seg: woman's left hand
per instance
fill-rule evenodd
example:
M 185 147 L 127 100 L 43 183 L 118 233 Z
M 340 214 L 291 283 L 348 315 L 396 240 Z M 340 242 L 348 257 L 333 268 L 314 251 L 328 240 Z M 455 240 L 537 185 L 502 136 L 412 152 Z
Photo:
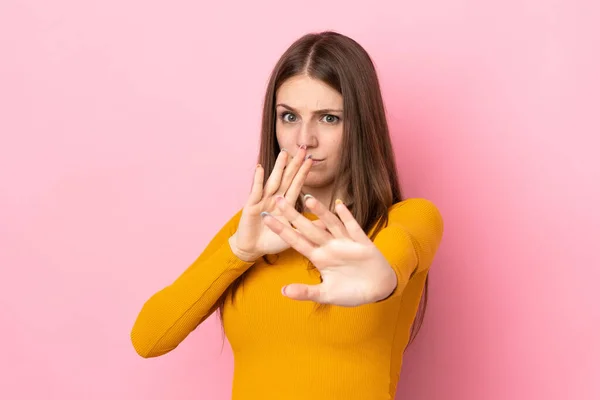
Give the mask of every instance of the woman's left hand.
M 344 306 L 355 306 L 375 302 L 386 298 L 395 290 L 397 283 L 396 274 L 383 255 L 363 230 L 343 203 L 337 200 L 335 208 L 339 218 L 313 197 L 306 195 L 305 204 L 320 220 L 326 229 L 322 229 L 298 212 L 282 198 L 277 199 L 277 205 L 286 219 L 294 225 L 295 229 L 282 223 L 267 213 L 263 213 L 264 222 L 272 231 L 276 233 L 293 248 L 308 258 L 321 273 L 322 283 L 315 285 L 292 283 L 282 289 L 283 295 L 296 300 L 308 300 L 320 303 Z

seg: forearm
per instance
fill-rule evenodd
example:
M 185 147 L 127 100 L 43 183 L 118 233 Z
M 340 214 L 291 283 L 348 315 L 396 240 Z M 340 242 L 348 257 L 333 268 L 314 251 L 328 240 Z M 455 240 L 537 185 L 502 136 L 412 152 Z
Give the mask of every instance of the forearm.
M 145 303 L 136 320 L 131 333 L 131 339 L 137 353 L 143 357 L 155 357 L 166 353 L 174 349 L 178 344 L 216 309 L 216 303 L 234 281 L 254 263 L 239 259 L 231 248 L 229 241 L 225 240 L 217 250 L 207 258 L 200 257 L 178 278 L 170 285 L 155 294 Z

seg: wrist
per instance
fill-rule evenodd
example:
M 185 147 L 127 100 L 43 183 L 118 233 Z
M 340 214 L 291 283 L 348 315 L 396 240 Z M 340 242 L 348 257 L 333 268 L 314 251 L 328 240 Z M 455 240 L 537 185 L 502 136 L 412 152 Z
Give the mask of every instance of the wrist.
M 236 242 L 236 238 L 235 234 L 229 238 L 228 242 L 231 250 L 234 255 L 241 260 L 245 262 L 255 262 L 261 256 L 254 255 L 241 250 L 237 247 Z

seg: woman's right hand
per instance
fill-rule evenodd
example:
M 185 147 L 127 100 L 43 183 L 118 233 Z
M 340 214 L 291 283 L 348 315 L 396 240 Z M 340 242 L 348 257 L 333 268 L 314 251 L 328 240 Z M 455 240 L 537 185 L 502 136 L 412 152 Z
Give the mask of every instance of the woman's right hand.
M 292 225 L 284 218 L 276 205 L 276 197 L 283 196 L 289 204 L 295 205 L 304 183 L 312 164 L 312 159 L 306 157 L 306 149 L 303 145 L 288 164 L 288 158 L 293 157 L 283 149 L 278 156 L 271 174 L 263 189 L 264 175 L 264 170 L 262 166 L 258 165 L 255 172 L 252 189 L 248 200 L 243 209 L 237 230 L 229 241 L 232 250 L 237 257 L 245 261 L 252 262 L 266 254 L 277 254 L 289 248 L 289 244 L 272 231 L 263 223 L 261 213 L 266 211 L 286 225 Z M 316 225 L 320 226 L 319 222 L 315 221 Z

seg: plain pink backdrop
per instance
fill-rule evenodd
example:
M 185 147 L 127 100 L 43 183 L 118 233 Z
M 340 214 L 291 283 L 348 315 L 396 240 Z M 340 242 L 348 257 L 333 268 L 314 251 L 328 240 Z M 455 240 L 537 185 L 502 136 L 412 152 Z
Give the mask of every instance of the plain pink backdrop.
M 219 2 L 112 0 L 100 2 L 3 0 L 0 4 L 0 316 L 3 348 L 0 364 L 0 399 L 229 399 L 233 358 L 213 317 L 170 354 L 150 361 L 137 357 L 128 339 L 132 324 L 145 299 L 170 282 L 193 261 L 219 227 L 242 205 L 248 190 L 256 157 L 262 96 L 273 64 L 290 43 L 305 32 L 335 29 L 356 39 L 371 53 L 380 74 L 405 195 L 433 199 L 445 216 L 446 234 L 432 270 L 430 308 L 421 335 L 407 352 L 397 398 L 415 400 L 600 399 L 599 206 L 600 185 L 599 8 L 594 1 L 370 1 L 358 6 L 346 1 L 288 3 L 262 0 L 229 4 Z

